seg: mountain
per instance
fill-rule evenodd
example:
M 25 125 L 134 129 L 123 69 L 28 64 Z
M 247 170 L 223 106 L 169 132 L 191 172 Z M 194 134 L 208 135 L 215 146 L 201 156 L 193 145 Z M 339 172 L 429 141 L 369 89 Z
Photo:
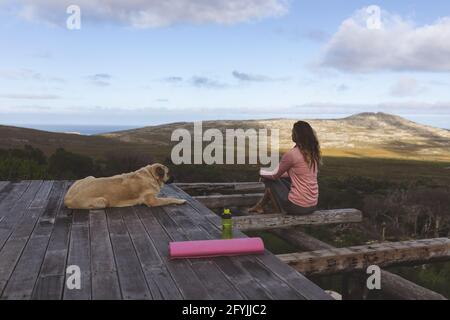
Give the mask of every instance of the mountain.
M 324 155 L 335 156 L 396 158 L 438 161 L 450 161 L 450 131 L 423 125 L 410 121 L 398 116 L 382 113 L 361 113 L 346 118 L 321 120 L 313 119 L 308 121 L 316 131 L 321 144 Z M 63 146 L 66 150 L 95 157 L 103 157 L 106 153 L 113 152 L 117 153 L 144 152 L 153 156 L 157 159 L 163 159 L 170 155 L 170 148 L 176 143 L 169 140 L 174 129 L 184 128 L 192 132 L 194 124 L 186 122 L 180 122 L 90 136 L 76 134 L 58 133 L 8 126 L 0 126 L 0 148 L 21 147 L 28 144 L 41 149 L 48 154 Z M 214 127 L 225 133 L 225 129 L 280 129 L 280 149 L 285 150 L 292 146 L 291 135 L 291 129 L 296 119 L 269 119 L 267 120 L 229 120 L 207 121 L 203 122 L 203 131 Z
M 361 113 L 349 117 L 340 119 L 320 120 L 315 119 L 307 120 L 315 130 L 320 141 L 324 155 L 364 157 L 379 157 L 450 161 L 450 131 L 419 124 L 405 119 L 399 116 L 383 113 Z M 194 124 L 185 122 L 154 126 L 104 134 L 102 136 L 129 143 L 141 143 L 164 148 L 173 145 L 170 140 L 171 134 L 175 129 L 183 128 L 192 132 Z M 291 129 L 296 120 L 292 119 L 271 119 L 267 120 L 229 120 L 203 121 L 203 130 L 214 128 L 220 129 L 225 136 L 225 129 L 259 129 L 264 128 L 280 130 L 280 149 L 285 150 L 292 146 L 291 135 Z

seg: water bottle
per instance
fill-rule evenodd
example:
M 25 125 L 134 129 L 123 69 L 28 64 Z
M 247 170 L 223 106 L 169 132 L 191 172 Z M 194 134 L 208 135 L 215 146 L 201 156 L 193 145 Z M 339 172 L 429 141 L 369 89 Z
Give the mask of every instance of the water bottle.
M 224 209 L 223 212 L 222 217 L 222 239 L 231 239 L 233 238 L 232 229 L 232 215 L 230 209 Z

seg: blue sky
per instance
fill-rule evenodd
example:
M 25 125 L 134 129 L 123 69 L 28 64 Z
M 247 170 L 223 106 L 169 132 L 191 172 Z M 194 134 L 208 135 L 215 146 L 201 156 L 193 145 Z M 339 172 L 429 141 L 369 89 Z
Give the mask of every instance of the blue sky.
M 0 123 L 21 125 L 32 124 L 64 124 L 147 125 L 166 122 L 230 118 L 241 119 L 286 117 L 293 118 L 324 118 L 341 117 L 364 111 L 379 111 L 398 114 L 419 122 L 450 129 L 450 4 L 445 1 L 356 1 L 214 0 L 170 0 L 163 5 L 155 0 L 116 1 L 112 4 L 104 0 L 76 1 L 54 0 L 1 0 L 0 5 L 0 40 L 3 46 L 0 52 Z M 81 11 L 81 30 L 66 29 L 66 9 L 69 4 L 78 4 Z M 366 10 L 371 4 L 381 8 L 380 25 L 371 30 L 365 22 L 375 16 Z

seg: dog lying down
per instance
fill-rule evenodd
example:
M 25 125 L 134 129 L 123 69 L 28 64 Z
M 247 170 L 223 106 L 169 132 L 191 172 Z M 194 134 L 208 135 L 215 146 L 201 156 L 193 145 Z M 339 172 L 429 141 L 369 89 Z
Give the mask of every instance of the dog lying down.
M 64 204 L 71 209 L 100 209 L 108 207 L 124 207 L 143 204 L 152 207 L 174 204 L 183 204 L 187 200 L 172 198 L 158 198 L 157 196 L 165 182 L 170 183 L 172 179 L 169 176 L 169 171 L 167 167 L 161 164 L 153 164 L 142 168 L 134 172 L 109 177 L 97 178 L 91 176 L 75 182 L 69 189 L 64 198 Z

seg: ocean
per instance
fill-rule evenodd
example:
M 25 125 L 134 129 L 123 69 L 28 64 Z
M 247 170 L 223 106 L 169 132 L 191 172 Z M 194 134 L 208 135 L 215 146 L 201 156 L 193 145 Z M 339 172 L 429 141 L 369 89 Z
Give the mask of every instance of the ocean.
M 112 125 L 50 125 L 30 124 L 25 125 L 19 125 L 22 127 L 40 130 L 52 132 L 67 133 L 74 133 L 82 135 L 93 135 L 103 133 L 107 133 L 116 131 L 120 131 L 138 128 L 140 126 L 134 126 Z

